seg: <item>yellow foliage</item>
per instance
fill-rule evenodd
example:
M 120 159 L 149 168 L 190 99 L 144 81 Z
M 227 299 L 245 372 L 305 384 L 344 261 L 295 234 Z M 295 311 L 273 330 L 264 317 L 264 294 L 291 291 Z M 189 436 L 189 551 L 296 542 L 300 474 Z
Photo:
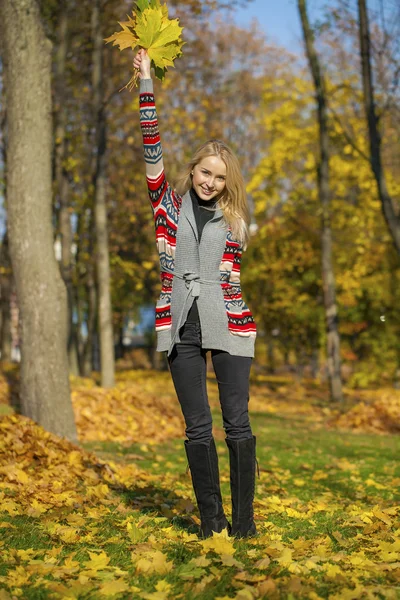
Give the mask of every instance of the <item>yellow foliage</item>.
M 179 25 L 178 19 L 170 20 L 168 16 L 168 10 L 166 5 L 161 6 L 159 0 L 149 4 L 148 0 L 137 0 L 135 9 L 132 13 L 132 17 L 128 16 L 128 21 L 119 23 L 122 30 L 105 39 L 107 43 L 111 42 L 119 47 L 120 51 L 127 48 L 145 48 L 155 68 L 155 75 L 160 79 L 164 78 L 167 67 L 172 66 L 175 59 L 182 54 L 182 48 L 183 42 L 181 38 L 182 29 Z M 136 70 L 126 86 L 131 90 L 137 85 L 138 71 Z

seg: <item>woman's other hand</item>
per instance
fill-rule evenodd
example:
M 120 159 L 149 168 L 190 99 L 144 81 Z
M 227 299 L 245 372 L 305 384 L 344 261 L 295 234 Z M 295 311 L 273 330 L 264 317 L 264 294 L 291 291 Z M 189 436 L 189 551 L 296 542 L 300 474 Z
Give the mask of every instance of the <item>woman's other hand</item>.
M 141 79 L 151 79 L 150 64 L 151 62 L 147 52 L 145 49 L 140 49 L 137 53 L 134 58 L 133 63 L 134 68 L 139 69 L 139 75 Z

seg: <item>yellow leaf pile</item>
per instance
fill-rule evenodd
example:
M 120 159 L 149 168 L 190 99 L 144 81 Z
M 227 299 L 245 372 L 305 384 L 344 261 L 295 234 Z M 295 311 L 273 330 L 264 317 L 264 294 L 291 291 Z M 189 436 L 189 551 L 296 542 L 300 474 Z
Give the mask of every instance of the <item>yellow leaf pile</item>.
M 111 42 L 119 47 L 120 51 L 127 48 L 145 48 L 151 60 L 151 64 L 154 68 L 156 77 L 162 80 L 168 67 L 173 67 L 175 59 L 181 55 L 183 42 L 181 36 L 182 29 L 179 25 L 179 19 L 169 20 L 168 15 L 168 9 L 166 4 L 161 5 L 159 0 L 136 0 L 136 6 L 132 13 L 132 17 L 128 16 L 128 21 L 118 23 L 122 30 L 105 39 L 107 43 Z M 137 69 L 126 86 L 130 91 L 137 84 L 138 72 Z
M 144 370 L 118 372 L 116 387 L 110 390 L 97 386 L 93 380 L 76 377 L 71 377 L 72 399 L 79 440 L 83 442 L 90 441 L 108 441 L 126 444 L 140 443 L 143 437 L 142 432 L 146 431 L 146 436 L 153 444 L 182 436 L 184 431 L 184 422 L 169 372 L 160 373 L 155 376 L 152 372 Z M 0 373 L 0 414 L 10 414 L 9 404 L 15 405 L 19 390 L 19 374 L 17 365 L 10 366 L 6 373 Z
M 110 499 L 110 485 L 123 484 L 143 478 L 145 474 L 132 463 L 128 474 L 125 468 L 122 476 L 92 454 L 87 452 L 67 441 L 59 438 L 46 431 L 27 418 L 19 415 L 9 415 L 0 419 L 0 501 L 1 509 L 11 516 L 27 514 L 33 517 L 38 517 L 50 511 L 71 507 L 86 512 L 99 503 L 106 506 Z M 58 537 L 65 542 L 77 541 L 76 527 L 54 530 Z M 4 495 L 3 489 L 11 491 L 12 495 Z
M 110 390 L 94 386 L 90 387 L 86 384 L 73 386 L 72 398 L 79 437 L 80 441 L 110 441 L 129 444 L 143 441 L 143 431 L 155 443 L 183 435 L 184 429 L 184 423 L 178 402 L 171 388 L 167 392 L 162 380 L 170 377 L 169 372 L 158 378 L 149 377 L 149 372 L 130 372 L 124 374 L 125 380 L 118 382 L 116 387 Z
M 347 412 L 332 421 L 331 426 L 356 430 L 364 432 L 385 433 L 400 433 L 400 391 L 392 389 L 381 392 L 375 392 L 375 394 L 379 394 L 377 399 L 374 399 L 369 402 L 363 401 L 357 404 Z

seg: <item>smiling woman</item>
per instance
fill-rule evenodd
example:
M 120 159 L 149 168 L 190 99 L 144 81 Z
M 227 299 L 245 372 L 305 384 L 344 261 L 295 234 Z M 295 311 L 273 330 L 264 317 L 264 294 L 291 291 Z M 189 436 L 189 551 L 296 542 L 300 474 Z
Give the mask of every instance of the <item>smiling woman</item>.
M 156 308 L 157 351 L 166 351 L 173 381 L 185 420 L 185 448 L 201 519 L 200 536 L 207 537 L 226 528 L 237 537 L 256 535 L 253 511 L 256 456 L 256 440 L 252 433 L 248 414 L 249 378 L 256 332 L 254 319 L 243 299 L 240 284 L 241 257 L 248 241 L 249 217 L 245 185 L 237 157 L 225 143 L 219 140 L 209 140 L 197 150 L 173 190 L 165 177 L 161 145 L 149 61 L 146 51 L 140 50 L 135 57 L 133 66 L 140 71 L 140 118 L 143 136 L 148 187 L 155 220 L 156 239 L 160 260 L 162 288 Z M 232 505 L 232 526 L 227 520 L 223 510 L 219 479 L 218 460 L 212 429 L 212 419 L 206 391 L 206 357 L 209 350 L 219 386 L 219 393 L 227 445 L 229 450 Z

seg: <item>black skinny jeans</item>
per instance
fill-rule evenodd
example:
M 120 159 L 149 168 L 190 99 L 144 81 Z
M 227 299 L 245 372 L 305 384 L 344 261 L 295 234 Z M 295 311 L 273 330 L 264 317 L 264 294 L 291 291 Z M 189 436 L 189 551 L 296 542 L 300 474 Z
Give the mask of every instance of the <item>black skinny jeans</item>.
M 186 322 L 180 330 L 180 343 L 176 344 L 168 360 L 172 377 L 179 402 L 181 406 L 186 425 L 185 433 L 190 442 L 209 442 L 212 437 L 212 418 L 208 400 L 206 385 L 206 350 L 201 347 L 201 328 L 199 322 Z M 227 439 L 240 440 L 253 437 L 250 425 L 248 412 L 249 390 L 249 379 L 252 357 L 233 356 L 227 352 L 218 350 L 211 350 L 212 361 L 217 380 L 224 427 Z

